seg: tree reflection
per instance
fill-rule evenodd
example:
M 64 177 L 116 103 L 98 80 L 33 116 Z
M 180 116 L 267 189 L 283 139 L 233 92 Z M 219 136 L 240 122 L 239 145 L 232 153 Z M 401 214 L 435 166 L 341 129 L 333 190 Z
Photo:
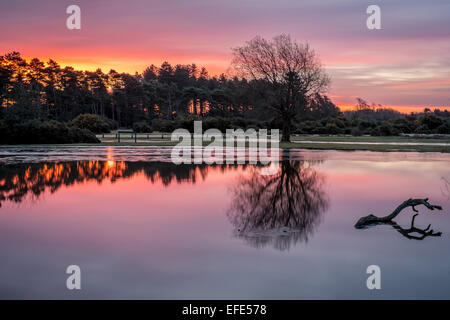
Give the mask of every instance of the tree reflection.
M 242 165 L 208 165 L 204 164 L 192 165 L 177 165 L 166 162 L 134 162 L 112 161 L 74 161 L 72 162 L 20 164 L 0 166 L 0 208 L 3 201 L 22 202 L 28 195 L 37 198 L 48 192 L 52 193 L 56 191 L 62 186 L 67 186 L 92 181 L 100 183 L 107 181 L 114 182 L 121 179 L 128 179 L 139 174 L 143 174 L 152 183 L 160 182 L 165 186 L 175 183 L 195 183 L 200 179 L 205 179 L 210 170 L 235 170 Z
M 329 203 L 328 199 L 323 189 L 324 177 L 311 167 L 315 163 L 304 161 L 281 161 L 279 171 L 273 175 L 261 175 L 259 170 L 253 169 L 248 176 L 241 176 L 232 190 L 233 197 L 232 204 L 227 213 L 229 219 L 235 228 L 235 235 L 246 240 L 251 246 L 258 247 L 272 246 L 280 250 L 287 250 L 294 244 L 301 242 L 306 242 L 320 223 L 323 212 L 327 210 Z

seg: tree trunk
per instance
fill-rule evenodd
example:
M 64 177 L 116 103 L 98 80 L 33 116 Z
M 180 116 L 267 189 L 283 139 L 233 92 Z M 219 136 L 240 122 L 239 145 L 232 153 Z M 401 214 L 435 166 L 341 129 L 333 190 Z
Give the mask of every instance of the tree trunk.
M 281 141 L 284 142 L 290 142 L 291 128 L 291 123 L 290 119 L 286 118 L 283 119 L 282 130 L 282 134 Z

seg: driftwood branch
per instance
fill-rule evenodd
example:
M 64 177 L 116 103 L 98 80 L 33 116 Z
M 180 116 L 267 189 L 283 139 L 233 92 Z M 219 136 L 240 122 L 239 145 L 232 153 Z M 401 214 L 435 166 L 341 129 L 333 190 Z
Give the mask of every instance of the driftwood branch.
M 355 228 L 360 229 L 368 227 L 372 225 L 387 223 L 389 223 L 404 209 L 411 206 L 413 211 L 418 212 L 418 211 L 415 207 L 420 205 L 424 205 L 426 207 L 430 210 L 442 210 L 442 207 L 437 205 L 433 205 L 428 202 L 428 198 L 425 199 L 409 199 L 405 201 L 401 204 L 390 214 L 386 216 L 382 217 L 378 217 L 371 214 L 367 216 L 360 218 L 355 225 Z M 415 216 L 412 222 L 413 226 Z

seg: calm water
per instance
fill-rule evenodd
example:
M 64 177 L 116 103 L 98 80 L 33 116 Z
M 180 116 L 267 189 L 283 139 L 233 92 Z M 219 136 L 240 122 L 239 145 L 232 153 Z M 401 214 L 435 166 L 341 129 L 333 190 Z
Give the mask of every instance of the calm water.
M 310 151 L 286 152 L 278 173 L 272 176 L 261 176 L 259 166 L 240 166 L 174 165 L 169 162 L 170 149 L 142 147 L 74 148 L 29 147 L 23 148 L 0 148 L 0 298 L 97 298 L 192 299 L 239 298 L 261 299 L 348 298 L 450 298 L 450 155 L 441 154 Z M 361 230 L 354 228 L 355 221 L 368 214 L 387 215 L 408 198 L 428 198 L 430 203 L 443 206 L 443 211 L 430 211 L 421 206 L 415 220 L 413 233 L 408 233 L 414 212 L 408 207 L 395 220 L 399 225 L 380 225 Z M 67 291 L 65 269 L 72 264 L 80 265 L 82 272 L 82 290 Z M 380 265 L 382 274 L 382 289 L 369 291 L 366 286 L 366 267 L 373 264 Z M 420 234 L 430 223 L 433 234 Z

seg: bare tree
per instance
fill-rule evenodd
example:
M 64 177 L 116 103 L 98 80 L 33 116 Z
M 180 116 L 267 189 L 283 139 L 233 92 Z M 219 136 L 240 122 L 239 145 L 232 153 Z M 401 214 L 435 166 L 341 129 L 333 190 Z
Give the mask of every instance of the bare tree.
M 282 122 L 282 141 L 290 141 L 290 136 L 292 124 L 291 122 L 298 109 L 305 106 L 312 95 L 323 93 L 327 90 L 330 80 L 324 71 L 316 54 L 307 44 L 300 44 L 292 40 L 289 35 L 284 34 L 274 37 L 271 41 L 258 36 L 247 42 L 245 46 L 233 48 L 233 56 L 232 65 L 241 75 L 253 80 L 255 83 L 262 84 L 259 88 L 264 97 L 268 107 L 274 110 Z

